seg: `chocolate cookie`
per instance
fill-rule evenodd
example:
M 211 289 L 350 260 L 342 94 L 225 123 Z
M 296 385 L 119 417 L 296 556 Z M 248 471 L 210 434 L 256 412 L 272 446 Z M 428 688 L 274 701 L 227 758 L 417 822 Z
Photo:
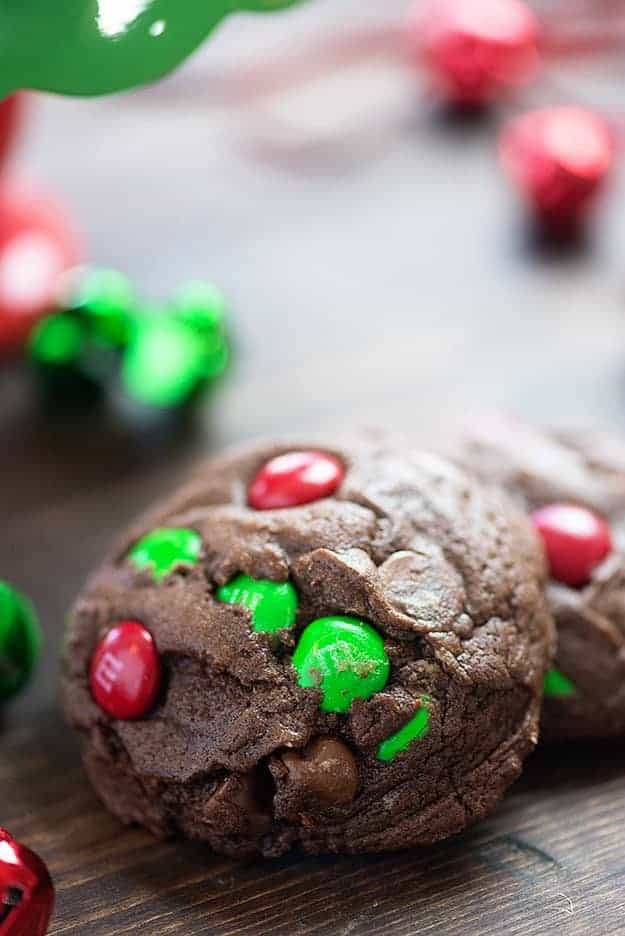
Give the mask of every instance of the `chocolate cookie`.
M 545 679 L 545 700 L 541 735 L 547 740 L 607 738 L 625 734 L 625 442 L 597 434 L 548 434 L 511 419 L 496 416 L 474 426 L 462 442 L 460 460 L 481 478 L 504 487 L 531 516 L 543 540 L 552 575 L 546 594 L 556 622 L 558 646 L 555 664 Z
M 85 766 L 100 797 L 123 822 L 141 822 L 159 836 L 180 835 L 206 840 L 217 851 L 235 855 L 279 855 L 296 846 L 310 853 L 392 849 L 442 840 L 488 813 L 520 771 L 523 759 L 536 743 L 542 681 L 550 658 L 551 622 L 543 601 L 544 562 L 532 528 L 501 493 L 487 491 L 437 455 L 405 453 L 385 441 L 367 439 L 324 447 L 296 444 L 261 445 L 238 451 L 203 466 L 187 485 L 135 525 L 87 586 L 70 619 L 64 658 L 64 704 L 69 721 L 83 736 Z

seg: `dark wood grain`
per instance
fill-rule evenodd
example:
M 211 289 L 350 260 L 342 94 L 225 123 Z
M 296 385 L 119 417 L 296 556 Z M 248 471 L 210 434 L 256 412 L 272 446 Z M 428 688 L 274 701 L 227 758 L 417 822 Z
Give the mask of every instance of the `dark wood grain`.
M 471 936 L 538 933 L 603 936 L 625 932 L 625 747 L 539 751 L 501 808 L 477 830 L 435 848 L 389 856 L 284 860 L 237 865 L 194 845 L 157 843 L 140 830 L 123 830 L 100 806 L 81 771 L 75 739 L 63 726 L 56 699 L 57 655 L 67 606 L 117 528 L 175 481 L 197 455 L 254 434 L 377 423 L 423 435 L 473 408 L 502 406 L 545 422 L 623 428 L 625 376 L 623 263 L 625 230 L 621 182 L 587 243 L 567 252 L 554 250 L 533 240 L 497 174 L 493 148 L 495 121 L 452 122 L 422 107 L 404 72 L 391 62 L 369 61 L 348 88 L 339 72 L 306 93 L 293 90 L 276 101 L 241 101 L 234 62 L 285 61 L 297 45 L 366 18 L 356 0 L 321 0 L 279 20 L 231 23 L 201 60 L 166 85 L 112 101 L 41 101 L 24 152 L 24 164 L 63 192 L 89 237 L 91 257 L 127 270 L 149 296 L 163 296 L 187 276 L 214 276 L 233 298 L 238 356 L 232 373 L 195 427 L 184 427 L 174 436 L 130 432 L 99 413 L 83 422 L 54 419 L 38 410 L 22 373 L 0 373 L 0 575 L 34 596 L 46 630 L 47 654 L 33 686 L 3 714 L 0 738 L 0 821 L 43 855 L 58 887 L 52 936 L 108 936 L 131 933 L 237 936 L 265 934 L 348 936 Z M 565 86 L 609 103 L 619 89 L 591 73 L 554 76 Z M 386 17 L 404 5 L 385 5 Z

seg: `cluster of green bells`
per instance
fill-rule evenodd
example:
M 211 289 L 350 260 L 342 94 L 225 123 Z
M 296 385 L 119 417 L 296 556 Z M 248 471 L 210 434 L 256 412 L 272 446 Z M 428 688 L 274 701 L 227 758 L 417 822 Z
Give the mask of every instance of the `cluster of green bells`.
M 268 12 L 292 6 L 298 0 L 64 0 L 60 4 L 47 0 L 11 0 L 0 5 L 0 99 L 17 90 L 34 89 L 73 95 L 97 95 L 115 92 L 153 81 L 166 75 L 187 58 L 228 15 L 239 11 Z
M 226 304 L 222 293 L 211 283 L 193 282 L 181 289 L 164 309 L 149 308 L 140 303 L 129 281 L 117 271 L 95 270 L 82 275 L 57 309 L 38 322 L 29 338 L 27 354 L 48 399 L 58 397 L 81 403 L 107 394 L 120 396 L 144 407 L 169 411 L 190 405 L 223 373 L 229 361 L 229 347 L 226 329 Z

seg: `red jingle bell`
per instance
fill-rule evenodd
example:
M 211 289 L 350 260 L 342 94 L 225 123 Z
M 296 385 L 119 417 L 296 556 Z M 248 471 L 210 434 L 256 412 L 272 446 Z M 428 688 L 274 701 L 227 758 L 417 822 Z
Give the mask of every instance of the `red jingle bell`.
M 0 936 L 44 936 L 47 930 L 54 903 L 54 889 L 48 872 L 42 860 L 34 853 L 11 837 L 5 830 L 0 828 Z
M 603 561 L 612 551 L 612 539 L 610 530 L 604 520 L 591 510 L 574 504 L 554 503 L 536 510 L 532 515 L 532 521 L 543 542 L 552 578 L 572 587 L 581 587 L 589 581 L 593 569 Z
M 272 459 L 264 465 L 251 482 L 248 492 L 248 502 L 251 507 L 258 510 L 289 508 L 305 504 L 332 495 L 342 482 L 345 473 L 343 465 L 335 456 L 319 451 L 297 451 L 284 454 Z
M 61 275 L 79 262 L 81 253 L 77 238 L 65 214 L 48 196 L 10 180 L 5 180 L 0 187 L 0 358 L 13 354 L 21 348 L 38 318 L 53 307 Z
M 90 685 L 92 696 L 101 709 L 114 719 L 131 720 L 139 718 L 148 712 L 154 704 L 160 686 L 161 672 L 160 658 L 152 635 L 140 622 L 127 620 L 117 623 L 98 644 L 92 658 L 90 672 Z
M 480 106 L 493 101 L 507 90 L 525 83 L 532 78 L 537 68 L 539 57 L 538 51 L 539 25 L 532 11 L 519 0 L 435 0 L 424 9 L 420 3 L 408 19 L 405 31 L 405 42 L 409 59 L 416 65 L 423 64 L 431 75 L 438 90 L 451 103 L 464 106 Z
M 500 157 L 505 170 L 540 220 L 549 226 L 568 227 L 576 225 L 584 216 L 603 184 L 613 164 L 616 143 L 607 122 L 598 114 L 580 107 L 560 107 L 530 112 L 515 119 L 504 128 L 500 140 Z

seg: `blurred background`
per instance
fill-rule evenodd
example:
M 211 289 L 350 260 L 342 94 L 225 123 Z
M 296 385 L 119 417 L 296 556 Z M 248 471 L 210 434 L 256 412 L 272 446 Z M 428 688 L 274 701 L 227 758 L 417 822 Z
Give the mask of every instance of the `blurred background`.
M 459 407 L 500 405 L 551 423 L 621 423 L 622 399 L 625 224 L 619 177 L 597 214 L 586 244 L 563 255 L 536 244 L 500 171 L 495 152 L 498 120 L 530 106 L 573 102 L 619 111 L 625 60 L 577 60 L 556 66 L 496 113 L 477 119 L 454 120 L 424 101 L 424 78 L 382 44 L 349 65 L 314 65 L 311 80 L 301 80 L 302 58 L 317 64 L 331 44 L 372 27 L 388 28 L 400 23 L 408 5 L 402 0 L 389 0 L 380 11 L 352 0 L 315 0 L 273 17 L 232 16 L 193 59 L 163 84 L 113 98 L 77 100 L 37 96 L 16 167 L 49 185 L 63 198 L 87 240 L 89 260 L 127 272 L 143 295 L 159 299 L 190 277 L 206 277 L 218 283 L 231 301 L 237 346 L 236 366 L 210 413 L 215 445 L 253 434 L 357 421 L 404 427 L 413 420 L 438 421 Z M 5 391 L 1 418 L 17 417 Z M 265 81 L 267 93 L 253 91 Z

